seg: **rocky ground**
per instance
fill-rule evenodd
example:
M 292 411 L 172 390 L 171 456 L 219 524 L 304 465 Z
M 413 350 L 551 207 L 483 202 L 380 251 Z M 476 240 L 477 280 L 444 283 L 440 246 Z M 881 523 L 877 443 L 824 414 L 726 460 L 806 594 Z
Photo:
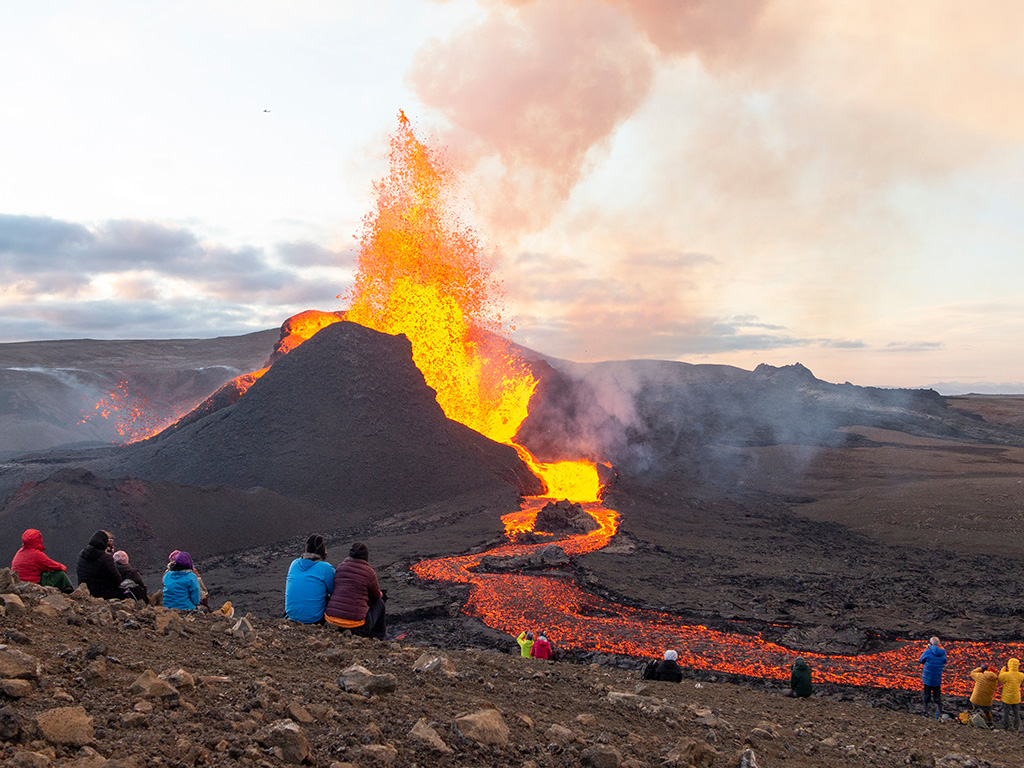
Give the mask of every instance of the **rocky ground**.
M 407 638 L 392 642 L 365 641 L 330 629 L 255 618 L 184 614 L 120 601 L 108 602 L 11 581 L 7 571 L 0 571 L 4 595 L 0 626 L 0 761 L 11 766 L 71 765 L 86 768 L 129 766 L 274 766 L 300 763 L 324 766 L 672 766 L 708 768 L 739 765 L 746 749 L 749 767 L 936 766 L 943 768 L 1018 766 L 1024 762 L 1024 737 L 1016 733 L 994 732 L 870 706 L 858 690 L 826 688 L 809 700 L 789 700 L 770 684 L 688 679 L 681 684 L 641 682 L 636 669 L 522 659 L 507 650 L 418 646 Z

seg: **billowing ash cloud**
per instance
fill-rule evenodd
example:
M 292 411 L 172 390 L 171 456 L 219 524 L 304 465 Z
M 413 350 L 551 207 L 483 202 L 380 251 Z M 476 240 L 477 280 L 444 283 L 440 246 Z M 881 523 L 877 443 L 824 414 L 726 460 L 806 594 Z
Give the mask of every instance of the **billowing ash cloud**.
M 50 218 L 0 215 L 0 341 L 77 336 L 126 337 L 234 333 L 275 326 L 292 313 L 313 306 L 329 306 L 345 283 L 329 283 L 302 275 L 301 267 L 351 266 L 352 257 L 306 243 L 281 243 L 271 255 L 257 247 L 231 247 L 205 242 L 189 230 L 146 221 L 126 220 L 109 221 L 94 228 Z
M 741 52 L 767 0 L 743 0 L 737 3 L 711 3 L 700 0 L 555 0 L 551 2 L 509 1 L 491 3 L 491 12 L 477 25 L 464 29 L 446 41 L 432 40 L 418 54 L 409 77 L 423 103 L 442 111 L 454 127 L 448 142 L 464 164 L 475 167 L 480 195 L 473 195 L 491 230 L 521 232 L 541 228 L 567 199 L 587 168 L 588 154 L 608 140 L 617 127 L 634 114 L 650 93 L 659 56 L 696 52 L 713 62 L 726 61 Z

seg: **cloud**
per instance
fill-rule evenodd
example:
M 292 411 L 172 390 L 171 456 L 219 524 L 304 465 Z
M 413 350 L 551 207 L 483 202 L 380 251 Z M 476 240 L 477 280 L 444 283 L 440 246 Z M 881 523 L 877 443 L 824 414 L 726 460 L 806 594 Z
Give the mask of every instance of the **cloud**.
M 70 336 L 151 336 L 211 334 L 246 331 L 276 325 L 292 314 L 307 308 L 334 308 L 336 294 L 345 286 L 305 275 L 287 263 L 279 267 L 262 249 L 248 246 L 233 248 L 201 241 L 194 232 L 149 221 L 122 220 L 106 222 L 93 228 L 49 218 L 0 215 L 0 339 L 63 338 Z M 284 243 L 273 250 L 309 262 L 326 258 L 327 250 Z
M 332 266 L 351 267 L 355 265 L 357 255 L 354 249 L 347 249 L 340 251 L 333 251 L 311 241 L 298 241 L 294 242 L 277 244 L 276 251 L 281 260 L 289 265 L 301 267 L 322 266 Z
M 918 342 L 891 342 L 884 346 L 881 351 L 892 353 L 909 353 L 932 352 L 944 350 L 947 346 L 941 342 L 922 341 Z
M 408 79 L 424 104 L 442 111 L 452 128 L 444 138 L 461 167 L 475 171 L 466 185 L 490 231 L 496 234 L 534 230 L 546 224 L 581 179 L 590 151 L 607 140 L 615 128 L 641 105 L 653 81 L 654 57 L 644 37 L 613 7 L 603 2 L 557 0 L 541 3 L 528 2 L 513 8 L 496 5 L 481 22 L 458 32 L 448 40 L 432 40 L 418 52 Z

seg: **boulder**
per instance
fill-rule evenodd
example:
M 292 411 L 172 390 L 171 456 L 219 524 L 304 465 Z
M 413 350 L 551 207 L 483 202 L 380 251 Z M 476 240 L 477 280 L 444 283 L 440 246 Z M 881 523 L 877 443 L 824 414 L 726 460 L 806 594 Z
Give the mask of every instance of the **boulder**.
M 58 593 L 54 593 L 43 597 L 40 601 L 40 605 L 46 605 L 52 608 L 59 614 L 71 610 L 74 604 L 65 595 Z
M 675 764 L 695 768 L 711 768 L 718 753 L 713 747 L 701 740 L 680 741 L 667 755 L 667 760 Z
M 27 752 L 19 752 L 10 757 L 6 764 L 12 768 L 46 768 L 52 764 L 51 760 L 47 755 L 37 752 L 25 751 Z
M 498 556 L 486 555 L 481 558 L 478 564 L 468 570 L 485 573 L 506 573 L 527 570 L 541 570 L 562 567 L 570 563 L 570 558 L 560 547 L 554 544 L 550 544 L 525 554 L 506 556 Z
M 745 748 L 737 753 L 732 765 L 736 768 L 760 768 L 756 755 L 753 749 L 749 748 Z
M 34 688 L 33 683 L 28 680 L 20 679 L 0 679 L 0 692 L 10 698 L 22 698 L 31 694 Z
M 33 680 L 38 679 L 41 673 L 41 665 L 35 657 L 5 645 L 0 645 L 0 678 Z
M 618 768 L 622 762 L 622 756 L 616 749 L 610 746 L 600 744 L 591 746 L 583 750 L 581 757 L 581 764 L 593 768 Z
M 5 614 L 12 617 L 19 616 L 27 612 L 27 608 L 21 597 L 16 594 L 10 593 L 0 594 L 0 600 L 3 604 L 5 609 Z
M 52 708 L 36 715 L 36 721 L 42 738 L 51 744 L 68 746 L 81 747 L 94 743 L 93 719 L 82 706 Z
M 309 743 L 304 733 L 298 724 L 288 718 L 274 722 L 264 731 L 259 740 L 262 745 L 273 750 L 276 756 L 284 762 L 295 764 L 312 763 L 312 755 Z
M 444 656 L 435 656 L 428 653 L 423 653 L 415 662 L 413 666 L 414 671 L 425 673 L 437 672 L 448 678 L 456 677 L 458 673 L 454 666 L 448 658 Z
M 306 724 L 314 722 L 314 717 L 303 705 L 296 701 L 291 701 L 287 706 L 285 711 L 288 717 L 297 723 Z
M 4 567 L 6 568 L 0 568 L 0 594 L 10 593 L 21 580 L 11 568 Z
M 391 765 L 396 761 L 399 755 L 397 748 L 390 744 L 370 744 L 362 747 L 360 751 L 363 756 L 367 757 L 371 761 L 385 765 Z
M 575 740 L 575 735 L 572 730 L 564 726 L 557 724 L 552 724 L 545 733 L 545 736 L 553 743 L 563 746 Z
M 178 691 L 186 693 L 191 692 L 195 687 L 196 682 L 194 676 L 182 668 L 179 667 L 166 670 L 159 675 L 159 677 L 174 686 Z
M 179 696 L 179 691 L 167 681 L 159 678 L 152 670 L 148 669 L 133 682 L 130 688 L 130 692 L 149 698 L 171 698 Z
M 420 718 L 410 731 L 409 736 L 416 740 L 426 744 L 439 752 L 447 754 L 452 752 L 451 748 L 447 746 L 435 729 L 428 724 L 425 718 Z
M 487 746 L 506 746 L 509 739 L 509 729 L 500 712 L 495 709 L 484 709 L 473 713 L 460 716 L 456 718 L 455 725 L 457 732 L 465 739 Z
M 342 671 L 336 682 L 343 690 L 365 696 L 393 693 L 397 687 L 397 678 L 392 674 L 386 674 L 378 675 L 359 665 L 353 665 Z
M 588 532 L 598 529 L 599 525 L 590 514 L 586 512 L 582 505 L 565 500 L 554 502 L 549 502 L 537 514 L 534 526 L 535 531 L 554 533 L 559 533 L 570 531 Z
M 7 706 L 0 709 L 0 741 L 15 741 L 21 733 L 24 726 L 24 722 L 22 718 L 14 708 Z

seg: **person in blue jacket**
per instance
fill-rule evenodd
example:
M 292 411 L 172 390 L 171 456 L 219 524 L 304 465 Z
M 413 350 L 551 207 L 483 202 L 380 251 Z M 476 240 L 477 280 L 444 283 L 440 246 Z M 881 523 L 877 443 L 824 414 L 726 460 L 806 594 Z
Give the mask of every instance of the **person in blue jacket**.
M 169 565 L 163 576 L 163 591 L 162 602 L 164 607 L 181 610 L 194 610 L 198 608 L 202 599 L 198 577 L 193 569 L 193 562 L 188 552 L 179 551 Z
M 941 647 L 939 638 L 933 636 L 930 640 L 928 646 L 920 657 L 919 662 L 924 665 L 922 677 L 923 687 L 924 716 L 928 717 L 930 700 L 934 700 L 936 704 L 935 719 L 941 719 L 942 715 L 941 686 L 942 675 L 947 655 L 945 649 Z
M 291 563 L 286 577 L 285 598 L 285 617 L 293 621 L 305 624 L 323 624 L 326 604 L 334 588 L 335 567 L 326 561 L 326 548 L 324 538 L 318 534 L 313 534 L 307 539 L 304 554 Z

